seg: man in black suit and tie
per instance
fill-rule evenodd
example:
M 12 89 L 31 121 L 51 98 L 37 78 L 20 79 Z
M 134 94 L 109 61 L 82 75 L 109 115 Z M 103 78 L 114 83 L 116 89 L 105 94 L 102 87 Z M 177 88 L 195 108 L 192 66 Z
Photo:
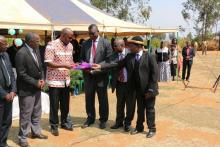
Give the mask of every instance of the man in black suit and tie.
M 106 128 L 106 123 L 108 119 L 109 112 L 108 99 L 107 92 L 107 88 L 109 76 L 107 72 L 103 72 L 95 75 L 93 75 L 89 72 L 84 71 L 83 76 L 84 74 L 85 89 L 86 109 L 87 115 L 87 119 L 82 128 L 85 128 L 89 126 L 95 122 L 96 115 L 95 110 L 95 93 L 97 92 L 99 103 L 100 125 L 98 126 L 102 129 Z M 100 36 L 99 35 L 98 27 L 94 24 L 91 24 L 88 29 L 90 38 L 91 39 L 89 39 L 83 43 L 81 53 L 81 61 L 83 61 L 89 63 L 94 63 L 103 64 L 110 61 L 109 60 L 109 59 L 112 54 L 112 49 L 110 43 L 105 39 Z
M 193 63 L 193 59 L 195 56 L 195 49 L 191 47 L 191 43 L 192 42 L 188 41 L 187 40 L 186 45 L 183 49 L 182 51 L 183 61 L 182 77 L 182 79 L 184 83 L 185 84 L 184 80 L 185 82 L 185 79 L 188 83 L 189 81 L 191 70 L 191 68 Z M 187 70 L 187 77 L 186 74 L 186 68 Z
M 5 37 L 0 35 L 0 147 L 8 147 L 7 140 L 8 135 L 10 127 L 11 127 L 12 119 L 12 102 L 16 94 L 16 83 L 14 75 L 8 54 L 6 53 L 7 47 L 7 42 Z
M 124 124 L 124 129 L 126 132 L 130 131 L 130 127 L 132 119 L 133 120 L 135 108 L 135 98 L 132 92 L 130 94 L 127 85 L 127 71 L 125 67 L 124 68 L 118 69 L 117 68 L 111 71 L 112 78 L 111 83 L 112 88 L 112 92 L 114 92 L 116 88 L 117 103 L 116 110 L 116 121 L 114 125 L 110 127 L 112 128 L 110 129 L 117 129 L 123 126 Z M 122 40 L 115 40 L 113 47 L 115 52 L 113 53 L 110 60 L 116 62 L 124 59 L 125 57 L 129 52 L 129 50 L 125 48 L 125 42 Z M 126 117 L 124 111 L 126 105 Z
M 26 41 L 25 45 L 17 52 L 15 59 L 16 63 L 17 79 L 18 94 L 19 100 L 20 113 L 19 134 L 18 133 L 19 142 L 20 146 L 25 147 L 29 146 L 28 142 L 27 141 L 27 137 L 29 133 L 29 129 L 31 128 L 32 138 L 45 139 L 48 137 L 42 134 L 41 133 L 41 129 L 40 122 L 42 109 L 41 106 L 41 90 L 44 86 L 45 85 L 44 78 L 44 74 L 42 65 L 40 57 L 39 48 L 40 39 L 39 35 L 38 35 L 34 33 L 28 33 L 25 37 L 25 41 Z
M 130 92 L 134 92 L 135 96 L 137 100 L 137 111 L 138 115 L 137 119 L 136 128 L 130 132 L 132 133 L 130 134 L 135 134 L 141 132 L 143 132 L 144 128 L 143 123 L 145 119 L 144 114 L 145 116 L 145 110 L 146 112 L 147 124 L 149 129 L 149 133 L 148 131 L 146 138 L 150 138 L 154 136 L 156 132 L 155 117 L 155 110 L 154 106 L 155 106 L 156 95 L 158 95 L 158 71 L 157 67 L 156 58 L 149 53 L 145 52 L 143 52 L 143 40 L 141 37 L 137 36 L 128 41 L 129 46 L 131 53 L 127 55 L 124 59 L 118 62 L 112 63 L 108 63 L 101 65 L 94 64 L 93 67 L 95 69 L 106 69 L 118 66 L 119 68 L 122 67 L 126 67 L 127 71 L 128 84 L 128 88 Z

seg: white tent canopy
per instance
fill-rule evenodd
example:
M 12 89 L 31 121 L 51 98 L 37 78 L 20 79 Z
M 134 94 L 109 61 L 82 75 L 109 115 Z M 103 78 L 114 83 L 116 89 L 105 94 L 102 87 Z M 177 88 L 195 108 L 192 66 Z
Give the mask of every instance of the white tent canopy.
M 65 27 L 69 27 L 75 31 L 88 31 L 88 24 L 97 24 L 99 28 L 100 32 L 111 33 L 119 35 L 120 33 L 125 35 L 132 32 L 134 34 L 144 34 L 152 32 L 152 33 L 159 30 L 152 29 L 145 26 L 139 25 L 129 22 L 123 21 L 111 16 L 100 10 L 82 1 L 78 0 L 17 0 L 0 0 L 0 9 L 2 10 L 0 14 L 0 28 L 17 28 L 31 30 L 56 30 L 58 31 Z M 177 32 L 177 29 L 168 29 L 167 32 Z

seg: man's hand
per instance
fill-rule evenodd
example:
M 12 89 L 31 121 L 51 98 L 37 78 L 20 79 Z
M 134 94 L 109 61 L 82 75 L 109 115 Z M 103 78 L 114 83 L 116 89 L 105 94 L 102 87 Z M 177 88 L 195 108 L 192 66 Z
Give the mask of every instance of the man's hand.
M 45 81 L 43 80 L 39 80 L 40 84 L 41 82 L 41 87 L 39 88 L 43 89 L 45 85 Z
M 71 69 L 73 67 L 70 65 L 65 64 L 65 65 L 62 66 L 67 69 Z
M 92 69 L 96 70 L 101 69 L 101 65 L 99 64 L 92 64 Z
M 149 91 L 150 92 L 145 93 L 145 99 L 148 99 L 153 97 L 153 93 Z
M 10 92 L 11 97 L 11 101 L 13 101 L 13 100 L 16 95 L 16 93 L 14 92 Z
M 12 101 L 13 99 L 11 94 L 9 93 L 4 97 L 6 100 L 7 101 Z

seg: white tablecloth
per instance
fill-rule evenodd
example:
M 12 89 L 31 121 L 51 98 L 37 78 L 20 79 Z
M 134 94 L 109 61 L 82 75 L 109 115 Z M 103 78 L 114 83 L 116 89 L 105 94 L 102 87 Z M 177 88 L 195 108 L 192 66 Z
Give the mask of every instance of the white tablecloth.
M 49 114 L 49 106 L 50 106 L 49 102 L 49 98 L 48 94 L 47 94 L 43 92 L 41 92 L 41 96 L 42 110 L 42 114 Z M 13 115 L 13 120 L 16 119 L 20 118 L 19 117 L 19 108 L 18 97 L 16 96 L 13 101 L 13 110 L 12 117 Z

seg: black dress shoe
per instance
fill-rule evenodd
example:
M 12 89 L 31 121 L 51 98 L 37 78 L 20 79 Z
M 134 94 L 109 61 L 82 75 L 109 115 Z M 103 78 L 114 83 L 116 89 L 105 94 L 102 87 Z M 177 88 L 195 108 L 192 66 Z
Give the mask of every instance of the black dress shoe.
M 58 128 L 53 128 L 55 129 L 51 129 L 51 134 L 55 136 L 59 136 L 59 133 Z
M 122 125 L 124 124 L 117 124 L 117 123 L 109 128 L 113 129 L 117 129 L 124 126 Z
M 81 127 L 83 129 L 88 127 L 93 124 L 95 123 L 93 122 L 91 122 L 87 120 Z
M 124 131 L 127 132 L 131 131 L 132 129 L 132 127 L 127 125 L 124 126 Z
M 61 128 L 69 131 L 73 131 L 73 126 L 71 125 L 61 125 Z
M 106 122 L 101 122 L 99 125 L 100 130 L 101 129 L 105 129 L 106 127 Z
M 155 131 L 149 131 L 146 136 L 148 138 L 154 137 L 153 136 L 157 133 Z
M 33 140 L 34 139 L 48 139 L 48 136 L 41 134 L 39 135 L 33 135 L 31 136 Z
M 19 142 L 20 147 L 30 147 L 28 143 L 29 142 Z
M 140 130 L 134 129 L 130 131 L 130 134 L 133 135 L 143 132 L 143 130 Z

